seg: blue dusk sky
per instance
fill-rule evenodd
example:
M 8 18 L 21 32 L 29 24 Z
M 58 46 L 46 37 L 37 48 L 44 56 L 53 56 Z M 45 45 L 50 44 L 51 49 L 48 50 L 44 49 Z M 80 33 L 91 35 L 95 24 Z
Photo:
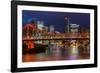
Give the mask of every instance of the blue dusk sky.
M 23 10 L 22 13 L 22 25 L 27 25 L 25 24 L 30 23 L 31 20 L 34 20 L 35 22 L 40 21 L 44 21 L 44 25 L 47 26 L 54 25 L 55 29 L 56 30 L 60 32 L 64 32 L 64 28 L 66 23 L 67 23 L 67 20 L 65 20 L 65 17 L 68 17 L 69 18 L 69 22 L 73 24 L 78 24 L 82 27 L 89 29 L 90 25 L 90 14 L 88 13 L 76 13 L 62 12 L 55 12 L 41 11 L 37 11 Z

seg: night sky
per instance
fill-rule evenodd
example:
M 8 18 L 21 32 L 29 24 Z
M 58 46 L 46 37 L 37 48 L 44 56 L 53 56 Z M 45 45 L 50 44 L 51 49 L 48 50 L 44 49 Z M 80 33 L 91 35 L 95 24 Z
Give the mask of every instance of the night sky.
M 22 13 L 22 24 L 25 25 L 28 23 L 30 23 L 33 19 L 35 22 L 40 21 L 44 21 L 44 25 L 47 26 L 54 25 L 56 31 L 63 32 L 64 32 L 64 26 L 67 22 L 67 20 L 65 20 L 65 17 L 68 17 L 70 22 L 70 23 L 77 24 L 78 24 L 82 27 L 84 27 L 89 29 L 90 25 L 90 14 L 86 13 L 75 13 L 61 12 L 54 12 L 40 11 L 35 11 L 23 10 Z

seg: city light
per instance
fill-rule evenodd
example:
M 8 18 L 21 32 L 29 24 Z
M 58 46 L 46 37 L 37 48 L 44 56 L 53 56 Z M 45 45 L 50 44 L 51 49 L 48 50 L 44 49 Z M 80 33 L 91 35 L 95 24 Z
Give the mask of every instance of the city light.
M 89 32 L 90 33 L 87 29 L 85 31 L 85 29 L 83 30 L 84 26 L 83 28 L 80 24 L 73 23 L 69 23 L 71 22 L 69 17 L 65 16 L 64 21 L 65 19 L 65 28 L 63 33 L 56 29 L 57 27 L 53 24 L 52 24 L 48 26 L 47 25 L 49 24 L 45 24 L 45 21 L 43 20 L 38 20 L 33 23 L 29 24 L 29 23 L 23 26 L 23 34 L 22 38 L 23 46 L 23 62 L 29 62 L 33 61 L 31 62 L 40 61 L 47 61 L 64 60 L 72 60 L 85 59 L 89 59 L 90 57 L 90 49 L 89 44 L 90 44 L 89 42 L 90 36 Z

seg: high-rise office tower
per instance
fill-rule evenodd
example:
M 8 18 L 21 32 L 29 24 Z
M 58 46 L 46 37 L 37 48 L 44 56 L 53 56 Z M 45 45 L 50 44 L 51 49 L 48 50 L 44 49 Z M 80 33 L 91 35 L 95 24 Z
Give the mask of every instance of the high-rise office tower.
M 54 26 L 52 25 L 50 25 L 50 32 L 54 32 Z
M 38 29 L 43 30 L 44 24 L 44 22 L 42 21 L 37 21 L 37 27 Z
M 70 32 L 73 33 L 77 33 L 79 30 L 79 25 L 77 24 L 70 24 Z
M 69 17 L 65 17 L 65 33 L 69 32 L 68 33 L 70 32 L 70 28 Z

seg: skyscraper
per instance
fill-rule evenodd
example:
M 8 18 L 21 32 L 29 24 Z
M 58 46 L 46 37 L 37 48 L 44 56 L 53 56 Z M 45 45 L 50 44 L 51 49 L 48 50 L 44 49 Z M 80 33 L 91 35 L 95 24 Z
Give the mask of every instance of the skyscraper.
M 50 25 L 50 32 L 54 32 L 54 26 L 52 25 Z
M 37 27 L 38 29 L 43 30 L 44 24 L 44 22 L 42 21 L 37 21 Z
M 75 33 L 77 33 L 79 30 L 79 25 L 77 24 L 70 24 L 70 32 Z
M 65 17 L 65 33 L 69 32 L 68 33 L 70 32 L 70 28 L 69 17 Z

